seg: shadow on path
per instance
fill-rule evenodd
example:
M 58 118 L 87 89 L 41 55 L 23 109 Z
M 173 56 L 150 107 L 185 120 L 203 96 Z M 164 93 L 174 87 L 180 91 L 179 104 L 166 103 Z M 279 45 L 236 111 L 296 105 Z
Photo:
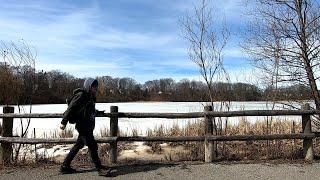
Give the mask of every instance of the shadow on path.
M 167 168 L 181 165 L 182 164 L 178 164 L 170 163 L 171 164 L 165 163 L 144 163 L 138 162 L 140 163 L 136 163 L 127 165 L 116 165 L 109 167 L 112 168 L 112 177 L 130 174 L 142 172 L 148 173 L 147 172 L 156 170 L 160 168 Z M 80 174 L 85 173 L 96 172 L 96 168 L 77 168 L 77 172 L 72 174 Z M 185 168 L 183 165 L 181 168 Z M 64 175 L 60 173 L 59 173 L 59 175 Z
M 145 163 L 143 164 L 139 163 L 140 164 L 121 165 L 111 167 L 116 170 L 117 170 L 116 175 L 117 176 L 129 174 L 143 172 L 147 172 L 156 170 L 160 168 L 166 168 L 171 167 L 178 166 L 178 164 L 171 164 L 165 163 L 167 164 L 159 163 Z

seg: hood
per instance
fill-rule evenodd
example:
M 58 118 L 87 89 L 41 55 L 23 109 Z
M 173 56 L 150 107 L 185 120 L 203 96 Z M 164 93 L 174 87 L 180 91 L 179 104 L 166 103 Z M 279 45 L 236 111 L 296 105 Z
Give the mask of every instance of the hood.
M 95 79 L 91 78 L 87 78 L 84 83 L 83 88 L 85 91 L 89 92 L 92 84 L 93 83 Z

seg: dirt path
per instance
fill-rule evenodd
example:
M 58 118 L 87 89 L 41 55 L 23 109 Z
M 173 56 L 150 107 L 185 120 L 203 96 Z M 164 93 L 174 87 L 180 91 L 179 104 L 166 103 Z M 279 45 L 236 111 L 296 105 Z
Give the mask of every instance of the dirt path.
M 223 164 L 206 164 L 202 163 L 194 164 L 156 164 L 134 165 L 118 166 L 117 176 L 111 178 L 99 177 L 93 168 L 78 168 L 79 173 L 68 175 L 62 175 L 58 173 L 59 166 L 53 166 L 45 168 L 21 168 L 13 170 L 2 170 L 0 173 L 0 179 L 18 180 L 35 179 L 72 179 L 76 180 L 87 179 L 108 179 L 139 180 L 154 180 L 158 179 L 181 180 L 212 179 L 237 179 L 241 180 L 254 179 L 288 179 L 292 180 L 297 179 L 320 179 L 320 163 L 306 164 L 277 164 L 279 165 L 263 163 L 265 164 L 233 164 L 229 165 Z

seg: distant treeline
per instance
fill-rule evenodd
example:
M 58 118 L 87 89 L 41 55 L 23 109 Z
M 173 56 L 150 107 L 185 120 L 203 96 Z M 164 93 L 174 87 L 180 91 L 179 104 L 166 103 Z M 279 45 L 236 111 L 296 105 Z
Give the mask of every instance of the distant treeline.
M 31 103 L 36 104 L 65 103 L 65 99 L 69 97 L 74 89 L 82 86 L 84 79 L 78 78 L 63 72 L 57 71 L 56 70 L 47 72 L 42 71 L 38 72 L 28 66 L 16 68 L 7 66 L 0 64 L 0 104 L 27 104 Z M 207 93 L 207 88 L 204 82 L 184 79 L 177 82 L 171 78 L 167 78 L 148 81 L 143 84 L 137 83 L 134 79 L 126 77 L 124 78 L 114 78 L 110 76 L 97 77 L 99 83 L 98 102 L 119 102 L 142 101 L 206 101 L 209 99 Z M 254 85 L 245 83 L 222 83 L 218 82 L 214 84 L 215 101 L 257 101 L 274 99 L 279 100 L 294 100 L 311 99 L 310 89 L 303 85 L 298 85 L 280 88 L 276 91 L 271 88 L 261 89 Z

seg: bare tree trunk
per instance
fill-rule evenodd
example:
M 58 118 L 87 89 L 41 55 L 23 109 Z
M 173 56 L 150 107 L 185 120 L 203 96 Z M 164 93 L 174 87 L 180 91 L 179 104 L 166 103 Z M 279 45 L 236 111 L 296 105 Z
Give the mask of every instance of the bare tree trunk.
M 302 57 L 307 75 L 314 99 L 316 107 L 317 110 L 320 111 L 320 96 L 316 83 L 314 76 L 314 73 L 311 67 L 310 60 L 308 54 L 308 48 L 306 32 L 306 24 L 308 21 L 306 14 L 302 8 L 302 3 L 304 2 L 300 0 L 296 0 L 295 4 L 296 6 L 296 11 L 299 18 L 300 33 L 301 33 L 300 38 L 301 42 L 300 47 L 301 45 L 301 51 Z

